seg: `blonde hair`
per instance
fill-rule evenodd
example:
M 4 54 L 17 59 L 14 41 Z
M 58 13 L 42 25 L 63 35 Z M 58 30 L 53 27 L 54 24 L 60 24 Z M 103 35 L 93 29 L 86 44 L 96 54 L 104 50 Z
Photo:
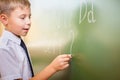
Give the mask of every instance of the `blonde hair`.
M 22 8 L 26 7 L 30 8 L 30 4 L 29 0 L 0 0 L 0 14 L 4 14 L 2 13 L 9 15 L 11 12 L 12 11 L 19 7 Z

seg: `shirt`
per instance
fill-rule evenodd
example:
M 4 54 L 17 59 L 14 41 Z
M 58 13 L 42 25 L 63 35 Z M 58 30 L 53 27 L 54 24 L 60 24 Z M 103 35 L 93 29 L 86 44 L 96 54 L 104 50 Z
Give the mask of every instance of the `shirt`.
M 26 54 L 24 50 L 20 45 L 21 40 L 20 39 L 20 38 L 16 36 L 12 33 L 8 31 L 5 30 L 3 33 L 3 34 L 0 39 L 0 80 L 12 80 L 16 79 L 21 78 L 24 80 L 29 80 L 29 77 L 30 79 L 32 75 L 31 73 L 29 64 Z

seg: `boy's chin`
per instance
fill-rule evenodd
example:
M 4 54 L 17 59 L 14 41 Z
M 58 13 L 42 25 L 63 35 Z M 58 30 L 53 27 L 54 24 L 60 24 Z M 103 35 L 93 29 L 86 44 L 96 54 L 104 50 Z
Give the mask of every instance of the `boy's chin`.
M 27 35 L 28 34 L 24 34 L 20 36 L 24 36 L 23 37 Z
M 18 36 L 23 36 L 23 37 L 27 35 L 27 33 L 25 33 Z

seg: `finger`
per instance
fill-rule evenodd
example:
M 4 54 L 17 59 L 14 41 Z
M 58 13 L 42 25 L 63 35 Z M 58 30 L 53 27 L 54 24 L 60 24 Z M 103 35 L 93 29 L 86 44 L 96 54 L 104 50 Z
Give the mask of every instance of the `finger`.
M 63 58 L 63 61 L 66 62 L 70 61 L 70 58 Z
M 67 62 L 61 62 L 61 64 L 59 65 L 63 66 L 69 63 Z
M 68 65 L 70 64 L 67 64 L 63 66 L 64 69 L 70 66 Z
M 71 58 L 72 58 L 72 55 L 70 54 L 66 55 Z
M 72 58 L 71 54 L 64 54 L 62 55 L 59 56 L 63 58 L 69 57 L 67 58 Z

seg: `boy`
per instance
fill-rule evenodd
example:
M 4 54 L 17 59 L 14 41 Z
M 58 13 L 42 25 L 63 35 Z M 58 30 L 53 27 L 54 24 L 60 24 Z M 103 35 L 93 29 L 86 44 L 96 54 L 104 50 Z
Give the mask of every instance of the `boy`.
M 34 76 L 33 73 L 30 60 L 28 54 L 27 50 L 25 49 L 26 47 L 24 44 L 24 43 L 21 38 L 21 36 L 26 36 L 30 28 L 31 24 L 30 18 L 31 16 L 30 4 L 28 0 L 0 0 L 0 20 L 3 24 L 5 26 L 5 30 L 4 30 L 2 35 L 0 39 L 0 80 L 48 80 L 51 76 L 57 72 L 57 71 L 62 70 L 68 67 L 69 66 L 69 62 L 71 58 L 71 55 L 67 55 L 67 54 L 60 55 L 53 60 L 47 67 L 40 72 Z

